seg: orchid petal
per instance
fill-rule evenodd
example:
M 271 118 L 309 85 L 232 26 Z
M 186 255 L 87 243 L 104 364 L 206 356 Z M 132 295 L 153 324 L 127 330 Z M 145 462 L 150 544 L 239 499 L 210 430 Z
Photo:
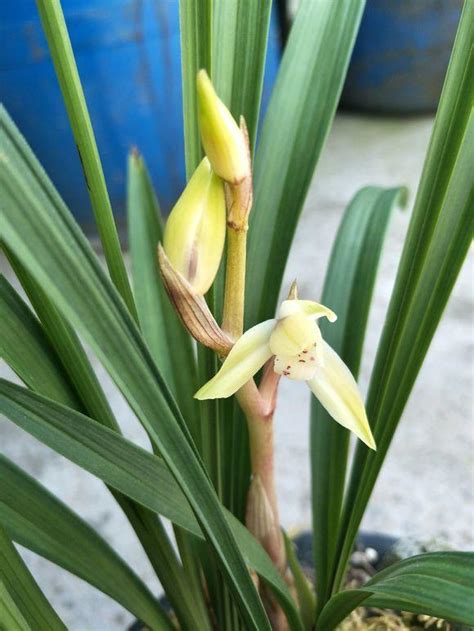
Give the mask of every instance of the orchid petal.
M 336 322 L 337 316 L 333 311 L 321 304 L 308 300 L 290 299 L 282 302 L 278 314 L 278 318 L 284 318 L 297 313 L 310 317 L 313 317 L 317 319 L 321 317 L 326 317 L 331 322 Z
M 270 347 L 273 355 L 295 356 L 303 350 L 313 346 L 320 337 L 320 333 L 315 321 L 300 313 L 296 313 L 278 321 L 270 337 Z
M 311 390 L 331 416 L 342 425 L 351 431 L 370 448 L 375 449 L 375 442 L 368 421 L 363 401 L 356 382 L 350 371 L 334 350 L 323 340 L 322 344 L 324 359 L 324 365 L 318 366 L 313 378 L 307 382 Z
M 226 398 L 232 395 L 244 385 L 263 365 L 272 355 L 269 345 L 269 340 L 276 323 L 274 319 L 261 323 L 251 328 L 242 335 L 235 344 L 217 374 L 198 391 L 194 396 L 201 400 L 205 399 Z

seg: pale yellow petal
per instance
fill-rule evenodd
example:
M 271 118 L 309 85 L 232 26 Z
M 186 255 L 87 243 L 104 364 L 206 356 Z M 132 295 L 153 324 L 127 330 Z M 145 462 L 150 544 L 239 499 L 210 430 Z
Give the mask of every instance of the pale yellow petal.
M 226 212 L 224 186 L 221 180 L 212 171 L 208 159 L 204 158 L 193 174 L 181 196 L 172 210 L 166 223 L 164 235 L 164 249 L 172 265 L 191 285 L 198 294 L 204 295 L 212 284 L 219 268 L 224 246 L 226 227 Z
M 368 421 L 363 401 L 356 382 L 348 368 L 334 350 L 323 340 L 324 365 L 317 367 L 314 377 L 308 381 L 309 387 L 331 416 L 342 425 L 351 431 L 370 448 L 375 449 L 375 442 Z
M 268 342 L 276 321 L 272 319 L 259 324 L 245 332 L 235 344 L 224 362 L 218 373 L 195 394 L 196 399 L 204 399 L 227 398 L 241 388 L 263 365 L 272 355 Z
M 284 318 L 297 313 L 305 315 L 309 317 L 313 317 L 317 319 L 321 317 L 327 317 L 330 322 L 336 322 L 337 316 L 333 311 L 321 304 L 307 300 L 294 300 L 290 299 L 282 302 L 278 314 L 278 318 Z
M 238 183 L 250 175 L 250 167 L 248 151 L 244 135 L 228 109 L 219 98 L 205 70 L 199 70 L 197 77 L 197 92 L 199 125 L 201 137 L 205 152 L 216 174 L 224 180 L 230 183 Z
M 300 313 L 296 313 L 278 321 L 270 338 L 270 346 L 271 350 L 274 355 L 290 356 L 295 356 L 302 351 L 314 345 L 319 337 L 319 330 L 314 320 Z

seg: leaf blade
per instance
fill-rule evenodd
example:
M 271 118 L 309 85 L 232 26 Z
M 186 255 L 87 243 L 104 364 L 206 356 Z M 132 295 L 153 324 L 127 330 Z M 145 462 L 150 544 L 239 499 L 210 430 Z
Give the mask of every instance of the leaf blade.
M 87 417 L 0 378 L 0 397 L 4 414 L 17 425 L 51 448 L 148 509 L 164 516 L 190 533 L 202 539 L 203 535 L 199 525 L 186 499 L 162 459 L 135 445 L 118 434 Z M 230 512 L 225 511 L 226 518 L 249 564 L 269 583 L 276 592 L 295 629 L 299 628 L 297 616 L 286 586 L 279 574 L 262 548 L 246 529 Z M 11 501 L 15 499 L 12 494 Z
M 474 192 L 470 172 L 474 157 L 474 114 L 472 110 L 474 91 L 470 77 L 474 71 L 474 52 L 471 45 L 474 35 L 474 2 L 467 2 L 464 7 L 415 203 L 372 375 L 367 402 L 368 415 L 371 419 L 378 448 L 376 453 L 369 454 L 357 447 L 345 503 L 338 545 L 339 562 L 333 582 L 334 591 L 342 584 L 347 560 L 367 503 L 403 411 L 470 245 L 473 227 L 471 210 L 474 204 Z
M 190 337 L 185 330 L 171 305 L 163 285 L 157 262 L 157 245 L 163 238 L 160 211 L 143 158 L 133 151 L 129 157 L 127 210 L 129 243 L 134 291 L 140 327 L 158 368 L 165 378 L 177 401 L 194 438 L 197 434 L 192 422 L 198 416 L 193 395 L 197 389 L 196 370 L 196 360 Z M 181 370 L 181 366 L 186 366 L 188 370 Z
M 82 333 L 127 399 L 159 450 L 189 501 L 204 530 L 207 540 L 216 552 L 224 575 L 243 616 L 250 628 L 268 628 L 268 621 L 260 599 L 220 507 L 218 500 L 203 467 L 184 421 L 135 324 L 119 295 L 107 279 L 89 245 L 57 194 L 50 191 L 52 185 L 38 166 L 27 144 L 2 111 L 2 140 L 5 144 L 5 167 L 2 171 L 2 183 L 7 201 L 4 216 L 4 240 L 66 317 Z
M 273 316 L 284 268 L 297 222 L 311 179 L 334 115 L 364 4 L 363 0 L 333 3 L 322 0 L 305 0 L 301 4 L 291 30 L 263 125 L 255 160 L 254 181 L 255 186 L 253 210 L 250 215 L 248 262 L 248 287 L 246 297 L 246 328 Z
M 83 169 L 85 179 L 111 278 L 132 314 L 136 315 L 133 297 L 128 280 L 117 231 L 96 142 L 65 21 L 59 0 L 37 0 L 37 6 L 56 72 Z
M 214 4 L 213 47 L 211 77 L 217 92 L 237 121 L 241 115 L 245 118 L 249 134 L 252 151 L 255 144 L 263 83 L 264 70 L 272 3 L 271 0 L 261 0 L 249 3 L 245 0 L 225 0 Z
M 441 552 L 424 554 L 401 561 L 377 574 L 360 589 L 343 591 L 333 596 L 322 611 L 316 627 L 316 631 L 324 631 L 333 629 L 358 605 L 396 609 L 443 618 L 451 622 L 457 622 L 470 625 L 474 624 L 474 554 L 462 552 Z
M 404 193 L 403 188 L 383 189 L 379 187 L 365 187 L 354 196 L 346 210 L 334 243 L 326 275 L 321 301 L 337 314 L 339 320 L 333 325 L 324 322 L 320 325 L 323 337 L 345 362 L 357 380 L 372 294 L 384 239 L 392 209 Z M 322 608 L 329 595 L 331 572 L 344 490 L 350 433 L 334 422 L 317 400 L 311 399 L 311 449 L 313 522 L 315 566 L 318 570 L 318 607 Z
M 11 615 L 15 618 L 15 622 L 21 629 L 24 621 L 29 628 L 41 631 L 66 631 L 65 626 L 44 595 L 0 524 L 0 586 L 3 586 L 13 602 L 14 608 L 10 608 Z M 6 625 L 7 620 L 0 608 L 0 620 Z M 0 592 L 0 604 L 7 605 Z M 14 609 L 20 611 L 21 619 L 15 614 Z
M 39 322 L 4 276 L 0 275 L 0 353 L 6 362 L 14 371 L 30 388 L 71 407 L 79 406 L 79 401 L 64 372 L 58 364 L 56 356 L 49 343 Z
M 203 68 L 210 72 L 211 63 L 212 29 L 212 12 L 213 4 L 212 0 L 180 0 L 179 4 L 180 20 L 183 105 L 183 113 L 185 148 L 186 176 L 189 179 L 203 157 L 197 115 L 196 75 L 199 70 Z
M 12 539 L 47 558 L 75 574 L 111 597 L 143 620 L 159 629 L 169 629 L 167 618 L 150 592 L 126 564 L 95 531 L 37 482 L 0 453 L 0 467 L 2 482 L 0 486 L 0 521 Z M 97 559 L 97 564 L 91 564 L 90 559 Z

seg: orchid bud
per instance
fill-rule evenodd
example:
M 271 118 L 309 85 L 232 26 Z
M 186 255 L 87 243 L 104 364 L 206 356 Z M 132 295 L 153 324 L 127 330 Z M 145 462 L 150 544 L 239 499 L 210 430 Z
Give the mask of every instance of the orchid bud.
M 172 211 L 167 221 L 164 234 L 164 249 L 171 264 L 188 282 L 197 294 L 204 295 L 212 284 L 219 268 L 224 246 L 226 226 L 226 212 L 224 188 L 222 181 L 214 174 L 208 160 L 204 158 L 192 176 Z
M 250 175 L 250 160 L 247 139 L 227 108 L 217 95 L 211 82 L 205 70 L 199 70 L 197 78 L 198 112 L 201 137 L 205 152 L 216 174 L 230 184 L 238 184 Z

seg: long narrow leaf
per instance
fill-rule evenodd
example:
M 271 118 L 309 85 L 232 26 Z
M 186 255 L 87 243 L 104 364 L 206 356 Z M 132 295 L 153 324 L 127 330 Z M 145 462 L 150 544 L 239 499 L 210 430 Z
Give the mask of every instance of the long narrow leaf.
M 42 330 L 36 337 L 43 335 L 46 339 L 57 370 L 62 370 L 68 381 L 66 385 L 75 395 L 75 401 L 64 402 L 59 393 L 52 393 L 39 385 L 29 383 L 26 378 L 28 372 L 33 373 L 39 378 L 45 369 L 44 358 L 28 365 L 22 364 L 21 373 L 17 371 L 21 379 L 33 390 L 81 411 L 86 410 L 89 415 L 103 424 L 115 430 L 119 427 L 86 353 L 76 333 L 38 284 L 12 252 L 6 249 L 6 254 L 16 275 L 40 321 Z M 39 340 L 18 336 L 15 347 L 12 347 L 11 359 L 15 360 L 17 355 L 28 348 L 28 343 L 35 347 Z
M 359 589 L 344 591 L 334 596 L 323 609 L 315 631 L 332 631 L 358 605 L 395 609 L 433 616 L 453 622 L 470 625 L 474 625 L 474 554 L 462 552 L 440 552 L 424 554 L 401 561 L 381 572 Z
M 184 129 L 186 173 L 188 180 L 197 167 L 203 155 L 197 119 L 196 75 L 199 70 L 203 68 L 210 72 L 211 64 L 212 10 L 213 4 L 212 0 L 179 0 L 180 16 L 181 51 Z
M 197 388 L 196 373 L 196 360 L 189 334 L 185 330 L 175 312 L 165 291 L 158 267 L 157 256 L 157 245 L 163 238 L 160 211 L 145 164 L 142 157 L 133 151 L 129 159 L 128 182 L 128 201 L 127 205 L 129 245 L 132 265 L 133 285 L 140 327 L 156 363 L 176 398 L 184 417 L 194 436 L 192 425 L 198 415 L 193 395 Z
M 2 527 L 0 521 L 0 583 L 5 589 L 29 629 L 40 631 L 65 631 L 66 628 L 42 592 Z M 0 589 L 0 625 L 8 624 L 6 616 L 2 610 L 7 604 Z M 21 629 L 22 622 L 16 617 Z M 7 629 L 12 628 L 7 625 Z
M 264 122 L 255 159 L 255 193 L 249 234 L 248 277 L 246 303 L 247 326 L 273 316 L 286 260 L 297 223 L 312 176 L 331 124 L 336 108 L 364 4 L 364 0 L 346 0 L 338 2 L 323 0 L 302 0 L 292 28 Z
M 23 616 L 12 597 L 7 590 L 4 583 L 0 581 L 0 619 L 5 627 L 10 631 L 33 631 Z
M 192 534 L 203 539 L 202 532 L 187 500 L 161 458 L 151 454 L 112 431 L 85 416 L 2 379 L 0 383 L 1 410 L 9 419 L 47 445 L 145 507 L 166 517 Z M 300 627 L 292 601 L 285 584 L 262 548 L 239 521 L 231 513 L 225 512 L 226 518 L 249 565 L 273 587 L 295 630 Z M 14 500 L 13 493 L 9 500 Z
M 210 544 L 216 552 L 222 570 L 249 628 L 266 629 L 269 623 L 262 605 L 208 478 L 204 471 L 184 421 L 137 328 L 120 297 L 106 277 L 88 243 L 57 194 L 51 192 L 52 186 L 35 160 L 26 143 L 6 115 L 2 113 L 2 143 L 5 148 L 4 167 L 1 172 L 2 186 L 5 192 L 5 208 L 2 227 L 4 240 L 62 312 L 84 336 L 120 388 L 156 445 L 189 501 Z
M 2 274 L 0 278 L 0 352 L 2 357 L 23 381 L 28 387 L 70 407 L 80 408 L 79 400 L 56 356 L 39 322 L 14 289 Z
M 157 629 L 169 629 L 167 618 L 152 595 L 140 580 L 124 562 L 95 531 L 33 479 L 6 458 L 0 454 L 0 475 L 2 482 L 0 486 L 0 521 L 11 539 L 45 557 L 80 577 L 110 596 L 141 619 Z
M 135 299 L 140 327 L 156 364 L 174 395 L 195 442 L 198 437 L 198 410 L 193 395 L 196 390 L 196 360 L 190 337 L 179 320 L 168 298 L 158 269 L 157 246 L 163 237 L 160 211 L 143 158 L 135 150 L 130 154 L 128 166 L 127 203 L 128 231 Z M 164 546 L 162 536 L 159 544 L 163 551 L 168 549 L 170 572 L 163 574 L 165 563 L 160 563 L 158 575 L 173 607 L 184 627 L 197 626 L 205 630 L 209 626 L 206 609 L 202 595 L 199 572 L 190 570 L 194 557 L 186 552 L 191 544 L 185 533 L 180 533 L 175 527 L 175 535 L 185 568 L 179 568 L 179 573 L 185 580 L 188 589 L 184 590 L 183 580 L 178 581 L 178 569 L 173 563 L 172 550 L 167 542 Z M 194 577 L 195 588 L 191 594 L 189 589 Z
M 384 189 L 377 187 L 366 187 L 357 193 L 346 210 L 333 247 L 324 285 L 322 302 L 330 307 L 338 316 L 337 323 L 330 325 L 322 323 L 321 328 L 324 338 L 343 359 L 356 379 L 358 375 L 372 294 L 383 244 L 392 208 L 400 199 L 404 189 Z M 317 574 L 318 604 L 321 608 L 329 594 L 330 576 L 344 489 L 350 432 L 334 422 L 316 399 L 312 397 L 311 408 L 311 446 L 314 549 Z
M 338 553 L 339 562 L 333 586 L 336 590 L 342 583 L 346 565 L 360 523 L 379 472 L 403 411 L 470 245 L 473 231 L 474 188 L 472 178 L 472 166 L 474 162 L 474 85 L 472 81 L 474 70 L 474 0 L 468 0 L 465 5 L 456 39 L 410 224 L 370 384 L 367 407 L 378 448 L 376 454 L 361 447 L 357 448 L 339 534 Z
M 79 411 L 85 411 L 100 423 L 116 431 L 120 430 L 78 337 L 53 304 L 12 253 L 6 251 L 15 271 L 41 320 L 41 325 L 13 289 L 3 281 L 0 285 L 0 337 L 4 343 L 4 357 L 24 382 L 33 390 Z M 197 623 L 206 629 L 206 614 L 193 606 L 187 578 L 166 532 L 158 517 L 114 490 L 110 489 L 135 531 L 164 588 L 170 592 L 169 599 L 179 620 L 187 626 Z
M 272 0 L 256 0 L 252 2 L 245 0 L 222 0 L 214 3 L 213 42 L 213 49 L 211 71 L 211 77 L 219 95 L 237 120 L 242 114 L 246 120 L 252 149 L 255 144 L 263 81 Z
M 135 314 L 134 303 L 121 250 L 101 163 L 87 107 L 64 17 L 59 0 L 37 0 L 38 9 L 61 90 L 83 169 L 85 179 L 111 278 L 127 305 L 131 313 Z

